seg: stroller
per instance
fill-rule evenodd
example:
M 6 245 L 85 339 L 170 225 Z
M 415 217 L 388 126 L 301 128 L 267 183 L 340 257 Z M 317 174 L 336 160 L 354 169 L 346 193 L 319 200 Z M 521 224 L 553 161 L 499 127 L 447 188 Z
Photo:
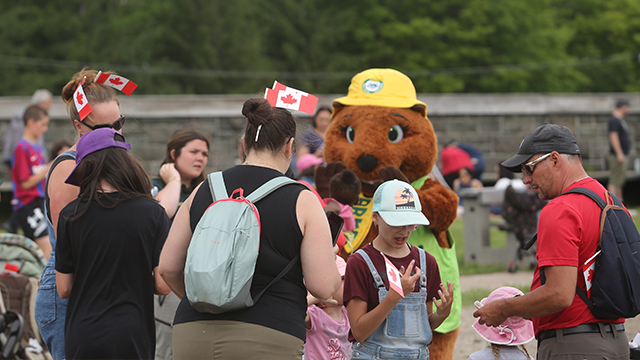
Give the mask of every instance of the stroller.
M 0 359 L 16 359 L 43 360 L 52 359 L 43 342 L 36 324 L 34 314 L 35 299 L 37 292 L 40 275 L 46 263 L 44 255 L 39 246 L 32 240 L 21 235 L 6 233 L 0 235 Z

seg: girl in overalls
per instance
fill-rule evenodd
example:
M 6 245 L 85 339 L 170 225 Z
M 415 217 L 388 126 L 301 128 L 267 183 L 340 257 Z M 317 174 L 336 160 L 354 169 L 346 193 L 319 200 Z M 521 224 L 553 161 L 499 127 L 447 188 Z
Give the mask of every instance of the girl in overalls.
M 378 235 L 372 242 L 356 252 L 348 261 L 345 275 L 344 298 L 351 327 L 352 359 L 429 359 L 428 347 L 432 338 L 432 328 L 438 327 L 450 313 L 453 297 L 453 284 L 448 282 L 446 286 L 442 285 L 435 257 L 407 243 L 408 236 L 420 225 L 428 225 L 430 221 L 421 213 L 421 205 L 416 191 L 410 184 L 397 180 L 391 180 L 379 186 L 373 197 L 373 224 L 378 227 Z M 388 274 L 385 262 L 385 256 L 400 272 L 403 297 L 389 286 Z M 433 313 L 433 301 L 437 310 Z

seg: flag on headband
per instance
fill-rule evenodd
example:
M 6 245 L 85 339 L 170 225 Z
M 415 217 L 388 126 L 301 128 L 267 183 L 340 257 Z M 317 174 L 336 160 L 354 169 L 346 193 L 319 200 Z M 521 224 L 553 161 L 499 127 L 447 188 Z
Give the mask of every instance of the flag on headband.
M 385 261 L 386 267 L 387 277 L 389 281 L 390 287 L 404 298 L 404 293 L 402 288 L 401 279 L 401 275 L 399 271 L 387 257 L 381 252 L 382 255 Z
M 585 279 L 587 294 L 590 298 L 590 290 L 592 286 L 593 277 L 595 269 L 595 264 L 597 256 L 598 255 L 599 255 L 601 251 L 599 251 L 590 258 L 584 263 L 583 271 L 583 275 Z
M 130 96 L 135 89 L 137 88 L 137 84 L 121 76 L 113 74 L 107 74 L 100 71 L 93 82 L 110 86 L 122 92 L 128 96 Z
M 265 92 L 265 97 L 273 107 L 285 108 L 292 110 L 297 110 L 308 114 L 313 115 L 318 102 L 318 97 L 296 89 L 286 86 L 275 81 L 272 89 L 267 88 Z
M 82 81 L 78 86 L 73 96 L 74 103 L 80 117 L 81 122 L 91 111 L 90 106 L 83 89 L 82 85 L 84 81 Z

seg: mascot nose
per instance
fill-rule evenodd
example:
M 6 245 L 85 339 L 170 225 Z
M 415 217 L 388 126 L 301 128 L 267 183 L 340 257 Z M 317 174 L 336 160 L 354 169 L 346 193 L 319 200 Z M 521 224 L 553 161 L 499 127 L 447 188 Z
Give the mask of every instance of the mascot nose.
M 376 157 L 369 155 L 365 155 L 358 158 L 357 163 L 359 169 L 364 172 L 370 172 L 374 170 L 378 165 L 378 161 Z

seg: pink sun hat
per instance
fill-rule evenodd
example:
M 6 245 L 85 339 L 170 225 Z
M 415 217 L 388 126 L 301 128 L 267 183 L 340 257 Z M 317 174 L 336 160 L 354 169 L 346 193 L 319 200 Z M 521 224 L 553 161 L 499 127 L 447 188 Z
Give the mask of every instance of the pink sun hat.
M 486 341 L 493 344 L 514 346 L 526 344 L 534 339 L 535 335 L 532 321 L 519 317 L 514 316 L 507 318 L 499 327 L 493 327 L 479 324 L 479 318 L 472 326 L 475 331 Z M 518 289 L 513 287 L 505 286 L 494 290 L 488 297 L 483 299 L 480 303 L 484 306 L 486 304 L 496 300 L 510 298 L 524 295 L 524 293 Z
M 305 154 L 300 158 L 298 159 L 296 164 L 299 172 L 303 171 L 311 166 L 322 164 L 324 160 L 312 154 Z

